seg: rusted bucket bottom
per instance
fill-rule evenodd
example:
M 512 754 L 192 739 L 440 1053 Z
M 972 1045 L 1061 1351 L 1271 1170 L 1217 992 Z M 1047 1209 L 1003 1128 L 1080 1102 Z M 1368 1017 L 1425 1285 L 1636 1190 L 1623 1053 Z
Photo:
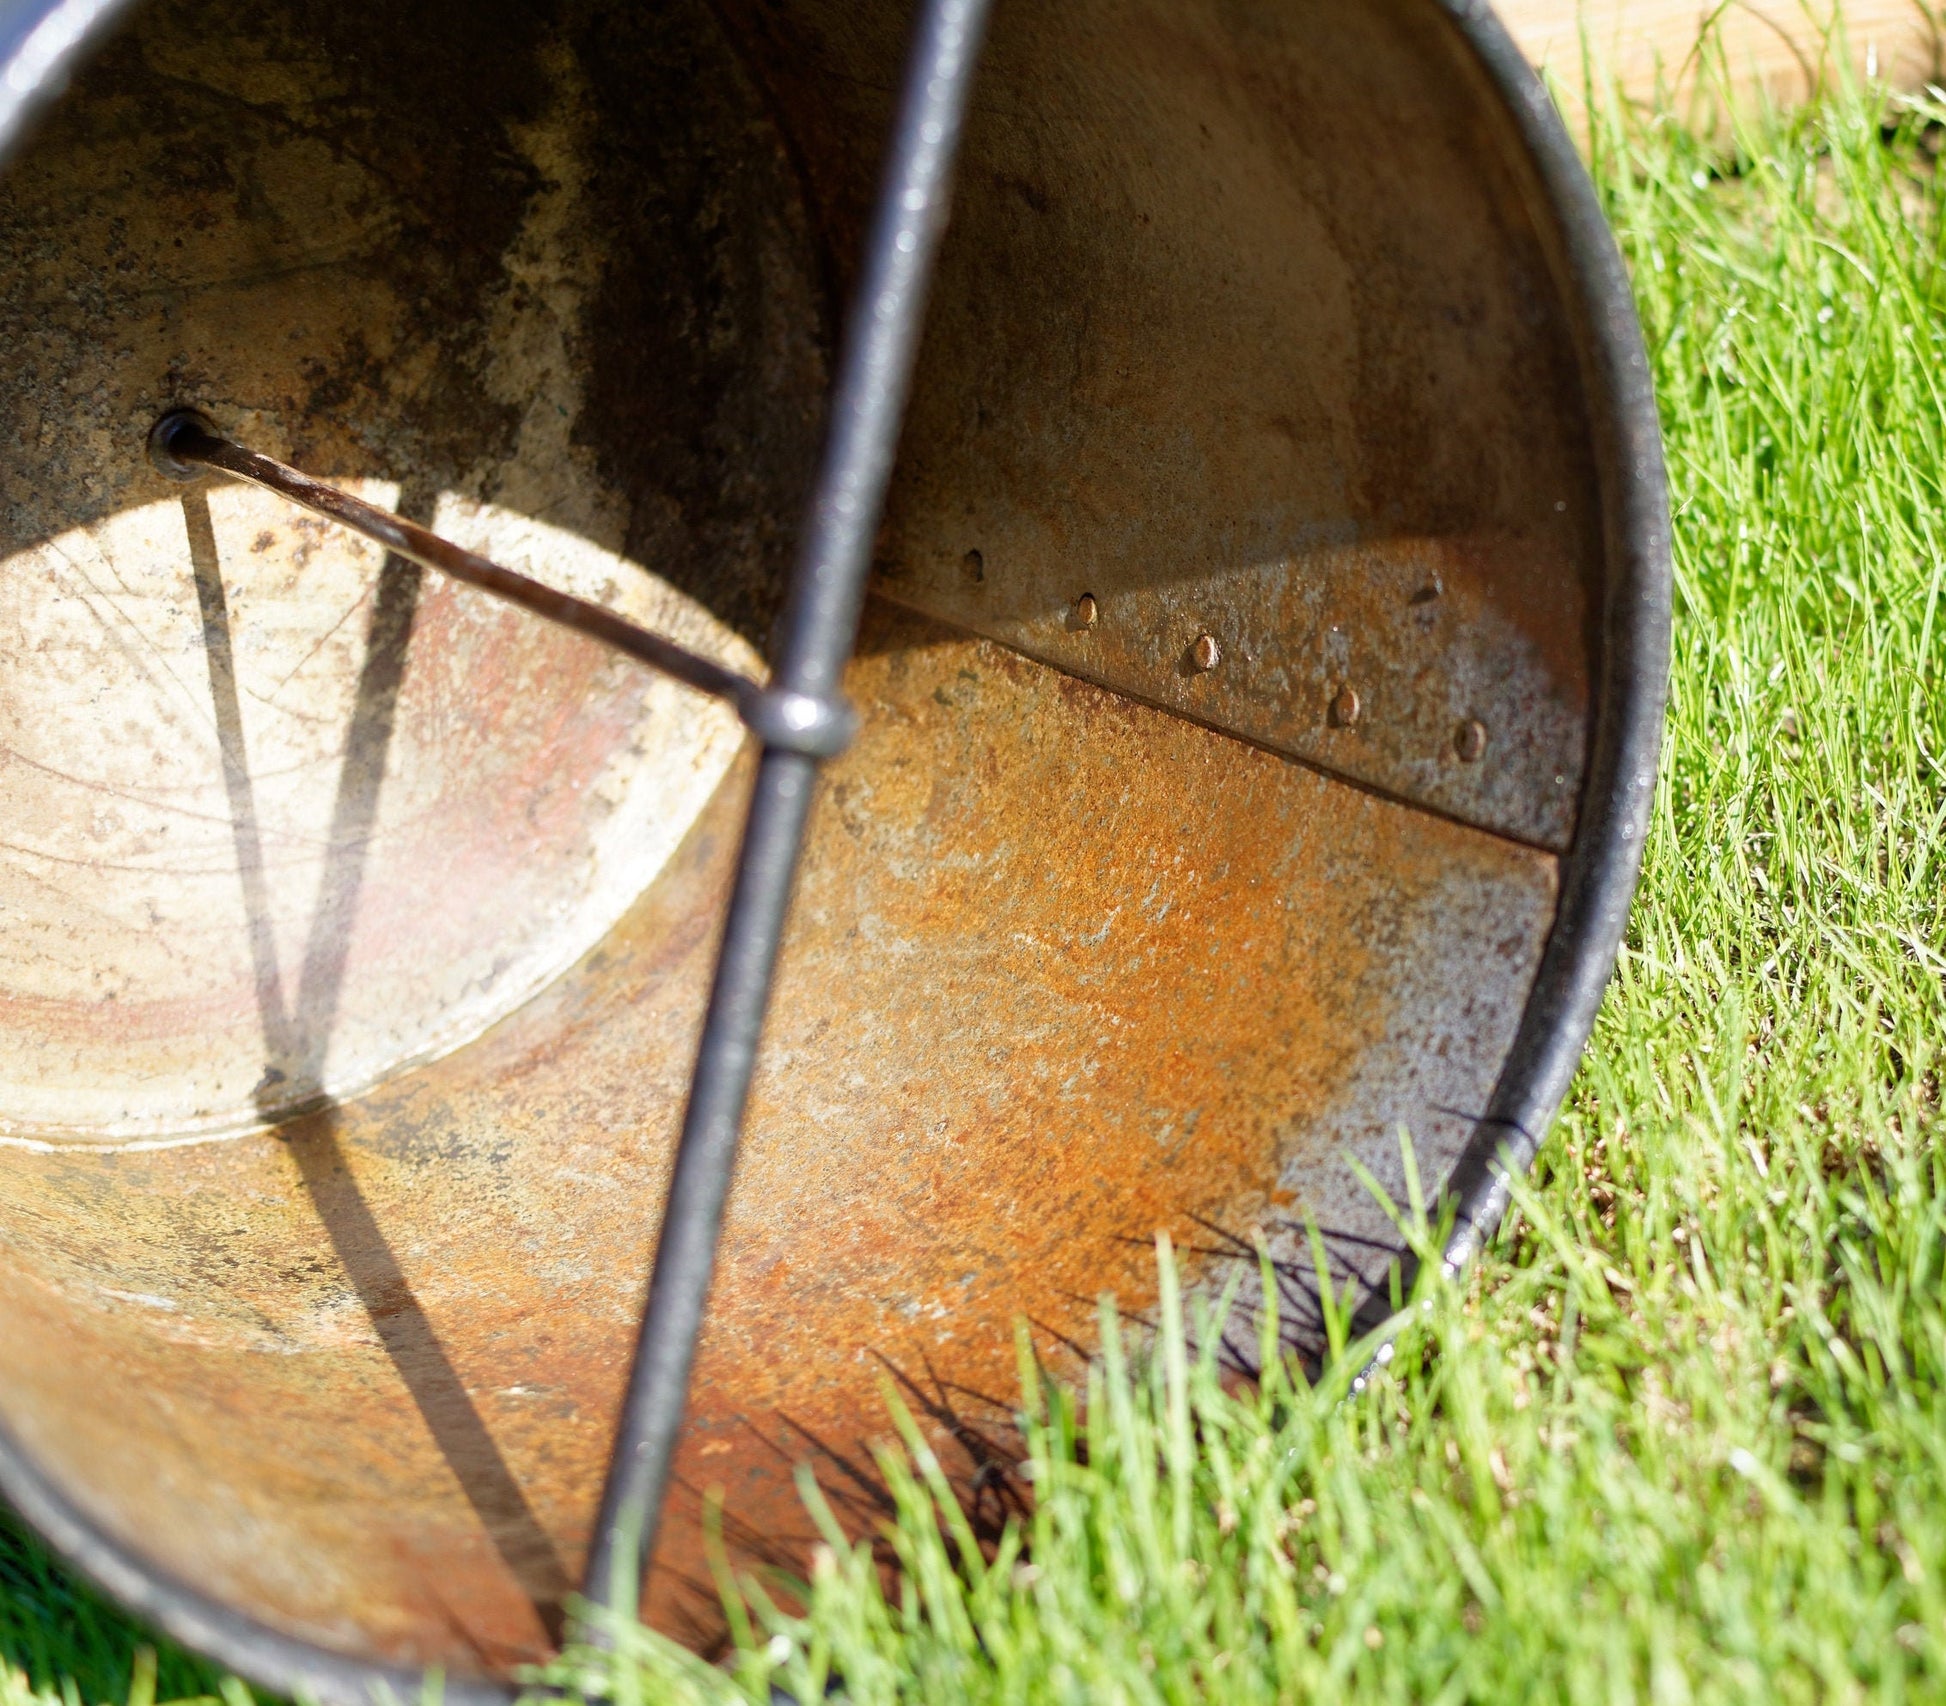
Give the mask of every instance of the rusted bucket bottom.
M 1346 1268 L 1380 1272 L 1392 1230 L 1350 1170 L 1354 1156 L 1396 1191 L 1403 1127 L 1429 1185 L 1443 1179 L 1494 1089 L 1555 912 L 1555 858 L 1390 801 L 881 604 L 848 679 L 865 734 L 826 780 L 798 894 L 650 1607 L 655 1622 L 705 1649 L 721 1635 L 696 1515 L 715 1488 L 740 1557 L 801 1569 L 812 1535 L 790 1477 L 804 1459 L 855 1523 L 876 1519 L 869 1443 L 886 1432 L 879 1388 L 890 1377 L 930 1419 L 975 1504 L 1009 1497 L 1006 1474 L 975 1476 L 986 1433 L 1004 1434 L 1014 1389 L 1012 1323 L 1024 1316 L 1055 1363 L 1087 1344 L 1096 1295 L 1112 1289 L 1132 1313 L 1152 1301 L 1152 1234 L 1212 1251 L 1267 1233 L 1303 1291 L 1300 1220 L 1315 1216 Z M 583 1561 L 747 788 L 747 758 L 735 766 L 660 876 L 601 947 L 474 1044 L 345 1105 L 258 1135 L 171 1149 L 0 1149 L 0 1308 L 9 1324 L 0 1421 L 106 1530 L 205 1592 L 328 1648 L 475 1674 L 541 1658 Z

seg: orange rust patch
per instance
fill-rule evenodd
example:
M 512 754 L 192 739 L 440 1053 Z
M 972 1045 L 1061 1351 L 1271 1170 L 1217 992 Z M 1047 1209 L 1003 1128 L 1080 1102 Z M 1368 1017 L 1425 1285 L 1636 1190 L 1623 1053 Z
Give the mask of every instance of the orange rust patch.
M 810 1535 L 790 1475 L 807 1458 L 861 1532 L 873 1522 L 881 1378 L 901 1379 L 971 1494 L 982 1429 L 1005 1426 L 1017 1315 L 1055 1358 L 1086 1355 L 1096 1294 L 1147 1309 L 1155 1228 L 1214 1247 L 1259 1231 L 1297 1265 L 1305 1216 L 1329 1227 L 1336 1261 L 1380 1272 L 1390 1233 L 1351 1163 L 1397 1190 L 1401 1126 L 1434 1190 L 1491 1097 L 1554 916 L 1554 859 L 1451 818 L 1556 848 L 1571 834 L 1606 567 L 1605 504 L 1551 201 L 1471 52 L 1431 0 L 1227 6 L 1076 4 L 1004 10 L 986 63 L 886 533 L 887 590 L 1044 661 L 878 608 L 849 681 L 868 729 L 826 781 L 787 948 L 650 1611 L 702 1648 L 720 1637 L 696 1515 L 719 1485 L 736 1562 L 801 1567 Z M 481 498 L 625 549 L 751 640 L 768 630 L 821 417 L 823 329 L 868 202 L 908 20 L 902 7 L 719 5 L 573 8 L 556 36 L 519 0 L 287 10 L 150 0 L 9 172 L 0 207 L 18 264 L 0 289 L 19 357 L 0 394 L 19 454 L 0 477 L 20 546 L 167 496 L 137 449 L 158 410 L 192 400 L 303 466 Z M 748 778 L 740 762 L 653 886 L 580 964 L 466 1047 L 281 1133 L 168 1152 L 0 1153 L 1 1421 L 102 1526 L 228 1605 L 344 1652 L 493 1673 L 548 1651 L 561 1589 L 579 1577 L 688 1078 Z M 578 820 L 593 757 L 632 737 L 622 683 L 516 624 L 471 623 L 429 588 L 405 679 L 402 729 L 526 718 L 536 734 L 436 817 L 399 866 L 375 852 L 357 924 L 386 950 L 467 938 L 458 866 L 529 886 L 515 908 L 560 902 L 518 840 Z M 1271 746 L 1431 809 L 1393 804 L 1263 749 Z M 1452 747 L 1460 717 L 1489 728 L 1475 764 Z M 1415 113 L 1374 144 L 1373 110 Z M 1215 667 L 1177 674 L 1207 632 Z
M 1315 1191 L 1353 1105 L 1398 1106 L 1410 1076 L 1384 1063 L 1413 964 L 1465 955 L 1517 1010 L 1551 909 L 1551 860 L 1360 793 L 1271 755 L 881 607 L 850 680 L 867 732 L 827 779 L 795 908 L 651 1607 L 658 1622 L 705 1646 L 718 1634 L 695 1515 L 705 1489 L 723 1487 L 738 1557 L 801 1567 L 811 1537 L 790 1474 L 807 1457 L 862 1528 L 872 1521 L 867 1442 L 886 1432 L 879 1383 L 893 1370 L 936 1404 L 935 1429 L 1003 1417 L 1013 1391 L 1011 1323 L 1022 1314 L 1085 1347 L 1098 1292 L 1147 1308 L 1156 1228 L 1194 1240 L 1197 1215 L 1243 1231 Z M 738 768 L 665 875 L 600 951 L 472 1048 L 277 1139 L 120 1154 L 0 1152 L 0 1288 L 12 1325 L 0 1416 L 102 1521 L 178 1574 L 328 1646 L 494 1671 L 546 1650 L 545 1600 L 579 1573 L 690 1063 L 748 767 Z M 1462 878 L 1519 925 L 1490 936 L 1436 899 Z M 1465 1073 L 1484 1097 L 1505 1041 L 1483 1028 Z

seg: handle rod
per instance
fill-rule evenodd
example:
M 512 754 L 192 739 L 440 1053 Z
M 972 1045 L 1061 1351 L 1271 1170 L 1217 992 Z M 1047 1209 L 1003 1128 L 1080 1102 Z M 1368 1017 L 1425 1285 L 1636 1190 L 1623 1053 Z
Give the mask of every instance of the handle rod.
M 672 1462 L 688 1408 L 688 1392 L 771 985 L 816 776 L 815 755 L 768 741 L 756 782 L 632 1366 L 593 1537 L 583 1596 L 598 1607 L 634 1613 L 656 1543 Z M 799 547 L 783 629 L 776 690 L 816 705 L 834 696 L 855 638 L 871 555 L 909 391 L 933 264 L 947 218 L 955 158 L 990 0 L 921 0 L 833 396 L 831 420 Z
M 371 539 L 392 552 L 604 644 L 703 693 L 735 703 L 743 711 L 763 691 L 762 684 L 629 621 L 602 606 L 556 590 L 464 548 L 415 523 L 225 437 L 199 412 L 182 408 L 162 417 L 149 434 L 151 462 L 173 479 L 188 480 L 213 470 L 256 485 Z

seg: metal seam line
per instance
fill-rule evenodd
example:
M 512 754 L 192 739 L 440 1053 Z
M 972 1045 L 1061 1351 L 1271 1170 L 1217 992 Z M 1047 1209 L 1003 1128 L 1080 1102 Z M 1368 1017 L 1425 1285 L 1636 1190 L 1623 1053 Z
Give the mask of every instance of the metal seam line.
M 584 1594 L 592 1604 L 633 1614 L 655 1548 L 671 1463 L 686 1411 L 689 1384 L 765 1011 L 816 774 L 815 757 L 768 743 L 759 768 L 631 1371 L 593 1536 Z M 911 380 L 934 258 L 947 218 L 956 151 L 990 0 L 922 0 L 837 379 L 827 440 L 795 564 L 775 686 L 821 703 L 834 694 L 854 643 L 870 560 Z

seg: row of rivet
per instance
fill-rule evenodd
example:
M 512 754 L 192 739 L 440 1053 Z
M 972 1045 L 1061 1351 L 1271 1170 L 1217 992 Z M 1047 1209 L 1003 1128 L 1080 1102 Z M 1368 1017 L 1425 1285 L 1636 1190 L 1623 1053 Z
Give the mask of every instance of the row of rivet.
M 1488 732 L 1478 719 L 1466 719 L 1459 724 L 1454 736 L 1454 750 L 1459 759 L 1468 763 L 1476 762 L 1484 756 Z M 1329 707 L 1329 721 L 1334 727 L 1351 728 L 1358 722 L 1362 707 L 1359 694 L 1350 683 L 1341 684 Z M 1206 673 L 1215 669 L 1221 658 L 1221 648 L 1213 635 L 1203 632 L 1193 644 L 1188 655 L 1196 670 Z M 1073 628 L 1083 632 L 1094 631 L 1100 620 L 1099 602 L 1092 593 L 1082 593 L 1073 607 Z

